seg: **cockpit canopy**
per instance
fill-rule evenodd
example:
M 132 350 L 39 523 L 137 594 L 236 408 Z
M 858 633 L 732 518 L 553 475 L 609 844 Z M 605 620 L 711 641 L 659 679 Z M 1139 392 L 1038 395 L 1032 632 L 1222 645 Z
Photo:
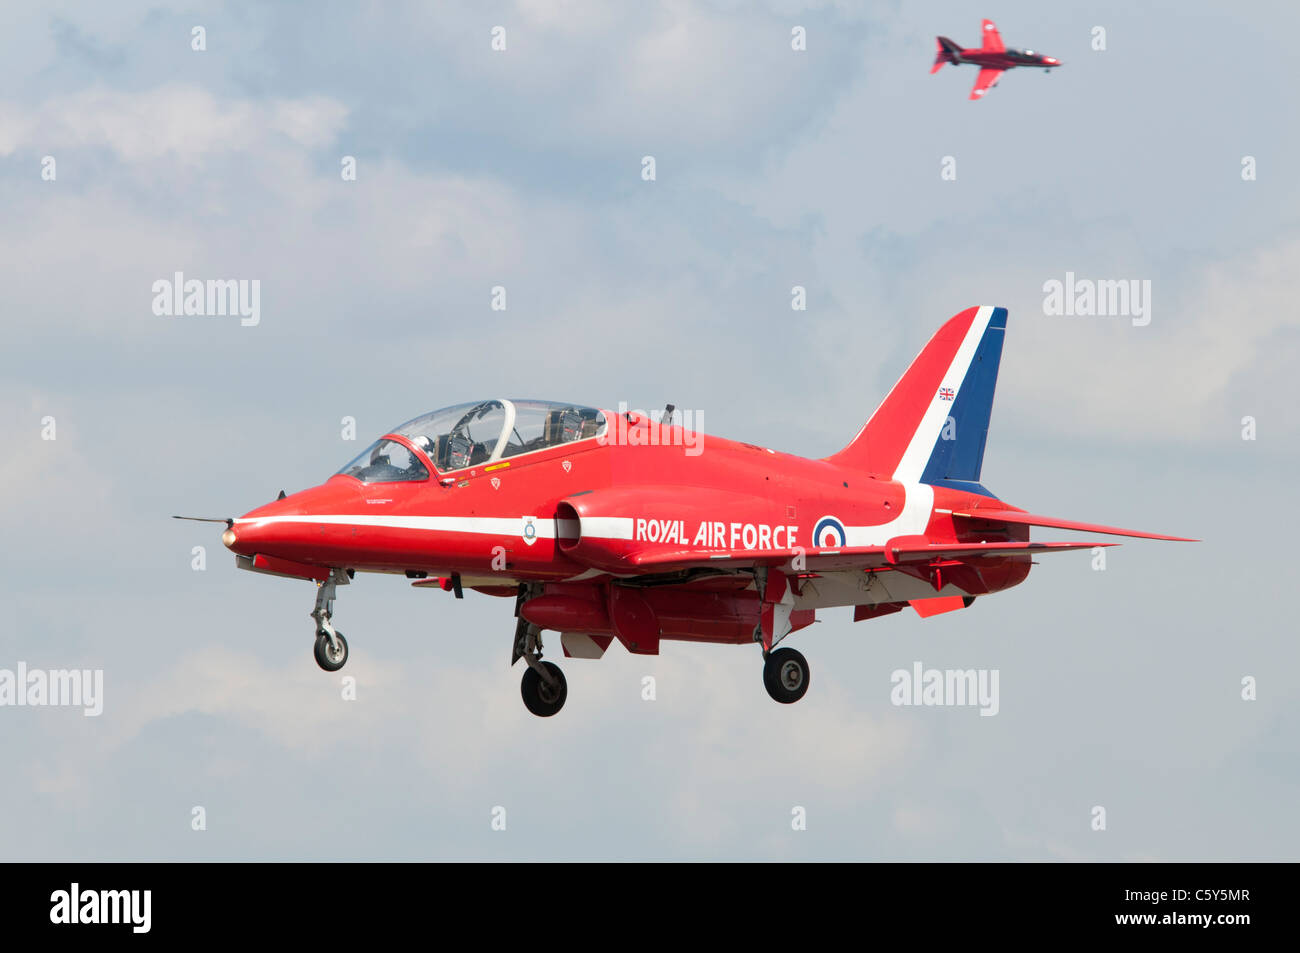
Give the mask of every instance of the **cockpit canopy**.
M 595 408 L 547 401 L 495 399 L 449 407 L 412 419 L 390 432 L 405 439 L 429 460 L 440 473 L 447 473 L 601 435 L 607 425 L 603 414 Z M 420 481 L 429 475 L 419 456 L 411 453 L 404 444 L 385 436 L 339 471 L 364 483 Z
M 360 455 L 337 473 L 354 477 L 363 483 L 416 482 L 426 480 L 429 475 L 427 468 L 407 446 L 397 441 L 385 438 L 375 442 Z

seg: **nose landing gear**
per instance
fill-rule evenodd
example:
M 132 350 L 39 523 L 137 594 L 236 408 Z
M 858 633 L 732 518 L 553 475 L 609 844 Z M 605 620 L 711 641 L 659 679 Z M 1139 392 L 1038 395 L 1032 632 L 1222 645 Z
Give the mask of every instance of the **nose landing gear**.
M 336 586 L 349 584 L 350 580 L 344 569 L 333 569 L 325 581 L 318 583 L 315 606 L 310 615 L 316 621 L 316 638 L 314 648 L 314 655 L 318 665 L 325 671 L 334 672 L 342 668 L 348 659 L 348 645 L 342 634 L 333 627 L 331 619 Z
M 524 672 L 521 683 L 521 693 L 524 704 L 531 713 L 540 717 L 549 717 L 559 712 L 567 698 L 567 683 L 560 666 L 541 660 L 541 629 L 520 616 L 517 624 L 511 664 L 523 658 L 528 667 Z

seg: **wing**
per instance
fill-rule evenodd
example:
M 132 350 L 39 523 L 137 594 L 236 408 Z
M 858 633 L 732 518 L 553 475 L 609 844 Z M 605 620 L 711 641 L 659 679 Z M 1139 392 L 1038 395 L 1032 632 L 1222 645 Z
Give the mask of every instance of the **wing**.
M 1002 52 L 1006 49 L 995 24 L 992 20 L 983 19 L 981 29 L 983 40 L 983 50 L 990 52 Z
M 998 68 L 982 68 L 979 73 L 975 84 L 970 94 L 970 100 L 976 100 L 982 98 L 989 89 L 996 84 L 1003 70 Z
M 636 573 L 657 573 L 710 568 L 725 572 L 757 566 L 782 566 L 801 556 L 810 571 L 832 571 L 840 569 L 886 568 L 917 563 L 926 564 L 935 560 L 967 559 L 985 556 L 1028 556 L 1117 545 L 1103 542 L 1038 542 L 932 543 L 924 537 L 898 537 L 884 546 L 848 547 L 822 552 L 807 552 L 803 550 L 734 550 L 708 554 L 689 550 L 632 553 L 624 559 L 626 570 Z

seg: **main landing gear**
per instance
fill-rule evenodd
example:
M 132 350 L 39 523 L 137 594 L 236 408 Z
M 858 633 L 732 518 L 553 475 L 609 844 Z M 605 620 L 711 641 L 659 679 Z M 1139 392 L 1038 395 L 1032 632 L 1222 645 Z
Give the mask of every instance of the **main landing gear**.
M 517 622 L 512 665 L 522 657 L 528 666 L 524 672 L 521 683 L 521 693 L 524 704 L 531 713 L 540 717 L 549 717 L 560 711 L 567 698 L 567 683 L 561 669 L 553 663 L 541 660 L 542 649 L 541 632 L 539 627 L 528 622 L 521 616 Z
M 348 659 L 348 646 L 344 636 L 331 625 L 331 618 L 336 586 L 349 584 L 350 580 L 344 570 L 334 569 L 326 580 L 318 584 L 315 606 L 311 614 L 316 623 L 316 636 L 314 648 L 314 655 L 318 665 L 325 671 L 334 672 L 342 668 Z
M 791 648 L 775 648 L 776 644 L 793 631 L 792 614 L 794 610 L 797 584 L 785 573 L 760 567 L 755 570 L 755 586 L 761 598 L 758 624 L 753 633 L 754 640 L 762 646 L 764 663 L 763 676 L 764 685 L 770 696 L 779 703 L 790 704 L 799 700 L 806 694 L 810 679 L 808 662 L 802 654 Z
M 810 677 L 809 666 L 804 656 L 796 650 L 789 648 L 779 648 L 765 655 L 763 674 L 764 685 L 769 694 L 775 701 L 785 704 L 791 704 L 802 698 L 808 689 Z

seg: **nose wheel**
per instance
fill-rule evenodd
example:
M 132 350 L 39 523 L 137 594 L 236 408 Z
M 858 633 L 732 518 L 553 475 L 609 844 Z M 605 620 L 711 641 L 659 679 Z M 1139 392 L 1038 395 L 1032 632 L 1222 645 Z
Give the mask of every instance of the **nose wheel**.
M 802 654 L 792 648 L 782 648 L 768 653 L 764 663 L 763 676 L 764 684 L 770 696 L 776 701 L 783 704 L 791 704 L 802 698 L 808 689 L 810 677 L 808 662 Z
M 314 647 L 314 655 L 318 665 L 327 672 L 333 672 L 342 668 L 348 659 L 348 645 L 341 632 L 334 630 L 332 643 L 329 636 L 323 631 L 318 633 Z
M 542 641 L 540 628 L 527 622 L 521 615 L 517 623 L 512 656 L 512 665 L 522 658 L 528 666 L 523 674 L 521 682 L 521 694 L 526 708 L 533 714 L 540 717 L 549 717 L 560 711 L 567 698 L 567 683 L 562 671 L 556 664 L 541 660 Z
M 344 570 L 334 569 L 326 579 L 318 584 L 315 606 L 311 614 L 316 623 L 316 634 L 314 653 L 317 664 L 327 672 L 339 671 L 348 660 L 348 645 L 342 634 L 333 627 L 331 621 L 333 604 L 337 586 L 347 584 L 351 581 Z

